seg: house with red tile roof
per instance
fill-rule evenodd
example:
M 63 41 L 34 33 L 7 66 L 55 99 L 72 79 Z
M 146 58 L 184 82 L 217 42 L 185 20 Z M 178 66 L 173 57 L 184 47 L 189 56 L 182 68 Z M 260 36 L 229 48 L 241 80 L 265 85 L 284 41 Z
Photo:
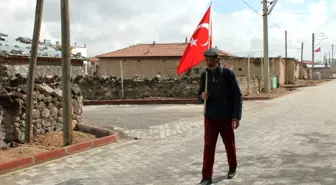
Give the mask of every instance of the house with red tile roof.
M 136 76 L 143 78 L 151 78 L 157 75 L 159 75 L 164 78 L 167 77 L 177 77 L 177 67 L 182 56 L 187 46 L 188 42 L 182 43 L 156 43 L 154 42 L 150 44 L 140 44 L 132 45 L 126 48 L 121 49 L 107 53 L 99 55 L 94 58 L 99 58 L 99 74 L 105 76 L 121 76 L 121 66 L 123 70 L 123 78 L 132 78 Z M 221 50 L 221 57 L 235 57 L 237 56 L 226 51 Z M 195 73 L 199 73 L 198 69 L 204 67 L 204 63 L 202 63 L 195 67 Z

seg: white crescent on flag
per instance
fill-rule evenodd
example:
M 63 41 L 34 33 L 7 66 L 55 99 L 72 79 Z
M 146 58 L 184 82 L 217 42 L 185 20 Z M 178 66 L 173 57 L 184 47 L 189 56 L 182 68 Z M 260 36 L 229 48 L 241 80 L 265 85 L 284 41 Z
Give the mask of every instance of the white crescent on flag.
M 201 23 L 201 25 L 200 23 L 196 29 L 195 29 L 194 33 L 199 29 L 204 28 L 208 30 L 210 36 L 209 28 L 210 30 L 210 24 L 208 23 Z M 193 38 L 191 38 L 190 42 L 191 46 L 197 46 L 197 38 L 196 40 Z M 201 46 L 207 46 L 209 41 L 208 39 L 207 42 L 205 44 L 201 44 Z

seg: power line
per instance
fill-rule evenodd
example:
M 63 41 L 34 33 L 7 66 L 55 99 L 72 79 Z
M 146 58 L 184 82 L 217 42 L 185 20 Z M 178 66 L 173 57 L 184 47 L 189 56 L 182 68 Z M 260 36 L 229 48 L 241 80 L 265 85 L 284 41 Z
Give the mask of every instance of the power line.
M 243 0 L 239 0 L 241 1 L 246 5 L 252 10 L 259 15 L 262 16 L 259 12 L 250 5 L 245 1 Z
M 262 50 L 253 50 L 251 51 L 244 51 L 234 52 L 234 54 L 238 54 L 251 53 L 259 53 L 264 51 Z M 269 49 L 269 51 L 279 51 L 283 49 L 275 48 L 277 49 Z M 288 48 L 288 50 L 300 50 L 300 48 L 296 48 L 292 47 L 294 48 Z
M 317 44 L 316 43 L 314 47 L 318 46 L 321 42 L 327 39 L 328 37 L 325 36 L 325 33 L 315 33 L 315 35 L 314 39 L 317 40 L 316 38 L 319 38 L 320 40 Z

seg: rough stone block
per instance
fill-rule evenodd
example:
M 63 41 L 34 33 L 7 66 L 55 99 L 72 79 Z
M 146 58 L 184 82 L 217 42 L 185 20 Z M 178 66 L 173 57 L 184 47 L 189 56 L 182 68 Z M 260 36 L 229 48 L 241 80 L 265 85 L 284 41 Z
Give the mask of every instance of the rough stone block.
M 72 120 L 72 129 L 73 129 L 77 126 L 78 122 L 77 120 Z
M 53 89 L 49 86 L 46 84 L 41 84 L 43 85 L 39 85 L 37 86 L 38 90 L 44 93 L 51 95 L 54 91 L 54 89 Z
M 57 89 L 53 92 L 53 96 L 56 96 L 58 98 L 62 98 L 63 97 L 62 94 L 62 90 L 61 89 Z
M 22 132 L 18 127 L 17 129 L 16 127 L 15 132 L 14 134 L 19 142 L 24 142 L 25 137 L 24 134 L 25 136 L 24 132 Z
M 51 109 L 51 116 L 53 117 L 57 117 L 58 115 L 59 110 L 55 107 Z
M 42 118 L 47 118 L 51 115 L 51 111 L 47 108 L 43 108 L 42 113 Z
M 41 111 L 37 109 L 33 109 L 35 110 L 32 110 L 32 118 L 35 119 L 39 119 L 41 116 Z
M 5 132 L 1 131 L 0 132 L 0 140 L 3 140 L 5 139 L 5 134 L 6 136 Z M 0 142 L 1 142 L 2 141 L 0 141 Z
M 38 129 L 41 129 L 42 128 L 42 124 L 41 123 L 37 123 L 35 127 Z
M 63 124 L 61 123 L 57 123 L 55 127 L 56 129 L 56 131 L 61 131 L 63 128 Z
M 63 117 L 58 117 L 57 120 L 57 122 L 62 123 L 63 123 Z
M 55 108 L 55 104 L 51 102 L 50 101 L 47 105 L 48 108 L 51 109 Z
M 47 128 L 51 126 L 51 122 L 46 120 L 42 120 L 42 124 L 43 128 Z
M 52 97 L 50 96 L 48 96 L 44 98 L 44 102 L 47 103 L 52 102 Z
M 27 94 L 27 84 L 21 84 L 20 86 L 19 84 L 17 88 L 19 92 L 23 92 L 23 93 Z
M 0 138 L 0 149 L 5 149 L 9 147 L 9 144 L 5 143 L 2 138 L 1 140 Z
M 46 107 L 44 102 L 43 101 L 39 101 L 41 102 L 38 102 L 38 106 L 37 107 L 42 110 L 45 106 Z
M 39 94 L 37 97 L 37 98 L 39 101 L 43 101 L 45 99 L 45 95 L 43 94 Z
M 77 84 L 73 84 L 71 88 L 72 88 L 72 91 L 75 95 L 79 95 L 81 93 L 81 89 L 80 88 Z
M 63 108 L 60 108 L 59 111 L 59 113 L 58 113 L 60 117 L 63 117 Z
M 51 126 L 47 128 L 48 133 L 49 132 L 51 132 L 55 131 L 55 127 L 53 126 Z

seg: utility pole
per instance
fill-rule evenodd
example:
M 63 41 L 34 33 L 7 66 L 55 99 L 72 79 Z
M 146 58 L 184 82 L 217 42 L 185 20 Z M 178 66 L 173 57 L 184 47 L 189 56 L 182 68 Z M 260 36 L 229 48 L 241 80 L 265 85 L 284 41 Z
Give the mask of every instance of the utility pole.
M 271 92 L 270 91 L 270 80 L 269 71 L 269 67 L 268 44 L 268 11 L 267 0 L 263 0 L 263 42 L 264 56 L 263 60 L 264 66 L 264 91 L 267 93 Z
M 285 57 L 287 61 L 287 56 L 288 58 L 287 53 L 287 29 L 285 32 Z
M 250 70 L 250 55 L 248 55 L 248 61 L 247 59 L 248 64 L 247 67 L 248 65 L 247 69 L 248 67 L 247 81 L 247 90 L 248 92 L 247 93 L 249 96 L 250 92 L 250 77 L 251 79 L 250 75 L 251 77 Z
M 264 60 L 262 56 L 261 58 L 261 78 L 264 78 L 264 72 L 263 68 L 264 64 Z
M 73 144 L 73 139 L 72 116 L 72 100 L 71 78 L 71 67 L 70 44 L 70 30 L 69 7 L 69 0 L 61 0 L 61 18 L 62 46 L 61 44 L 62 50 L 62 84 L 63 90 L 62 88 L 63 100 L 63 145 L 66 146 Z
M 303 51 L 304 43 L 302 41 L 301 46 L 301 62 L 303 62 Z
M 312 37 L 312 80 L 315 80 L 314 64 L 315 49 L 315 35 L 313 32 Z
M 332 55 L 332 59 L 331 63 L 334 64 L 334 44 L 332 44 L 332 53 L 331 51 Z
M 25 135 L 25 142 L 28 143 L 31 141 L 32 133 L 32 114 L 33 104 L 32 100 L 33 94 L 34 85 L 35 71 L 37 59 L 40 33 L 42 21 L 43 7 L 44 0 L 37 0 L 36 3 L 35 23 L 34 24 L 33 37 L 31 51 L 31 56 L 29 62 L 28 82 L 27 87 L 27 98 L 26 103 L 27 107 L 26 112 Z
M 262 13 L 263 19 L 263 38 L 264 56 L 264 61 L 263 59 L 264 65 L 264 91 L 267 93 L 271 92 L 270 91 L 270 83 L 269 64 L 269 57 L 268 38 L 268 16 L 272 11 L 278 1 L 279 0 L 275 0 L 269 3 L 271 7 L 269 11 L 268 6 L 268 2 L 267 0 L 263 0 L 263 15 Z
M 315 77 L 315 72 L 314 68 L 315 58 L 315 46 L 316 46 L 322 42 L 324 40 L 328 38 L 324 36 L 326 35 L 323 33 L 313 33 L 312 36 L 312 77 L 314 81 Z M 315 45 L 315 40 L 316 38 L 320 38 L 320 42 Z
M 329 66 L 331 66 L 331 53 L 329 51 L 329 61 L 328 59 L 329 63 Z

